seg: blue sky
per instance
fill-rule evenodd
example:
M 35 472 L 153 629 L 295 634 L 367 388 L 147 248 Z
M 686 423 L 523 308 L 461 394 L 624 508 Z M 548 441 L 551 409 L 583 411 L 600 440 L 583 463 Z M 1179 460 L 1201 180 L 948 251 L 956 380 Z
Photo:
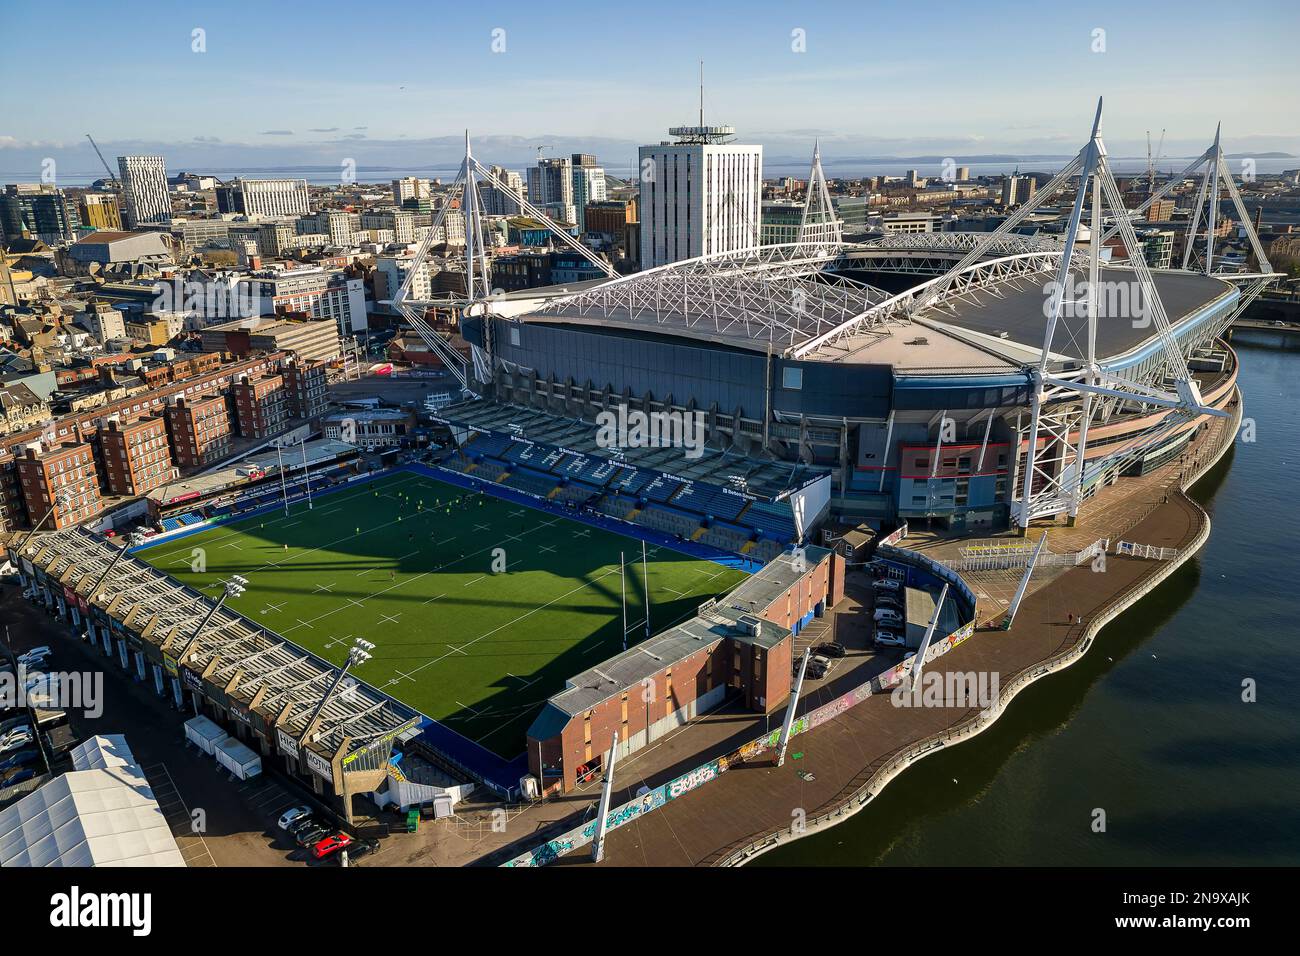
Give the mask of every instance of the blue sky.
M 1097 95 L 1107 96 L 1105 132 L 1113 153 L 1142 153 L 1147 129 L 1168 128 L 1166 154 L 1198 153 L 1222 118 L 1228 149 L 1300 151 L 1300 70 L 1295 59 L 1300 13 L 1294 0 L 1241 3 L 1096 2 L 1088 6 L 1006 0 L 986 2 L 724 3 L 712 2 L 586 5 L 498 2 L 472 5 L 435 3 L 249 2 L 198 5 L 137 0 L 50 3 L 6 3 L 0 16 L 0 74 L 6 95 L 0 123 L 0 171 L 9 172 L 51 154 L 84 166 L 87 130 L 110 152 L 149 147 L 174 155 L 237 163 L 332 162 L 335 156 L 356 154 L 364 162 L 406 162 L 425 145 L 435 153 L 467 127 L 514 155 L 527 143 L 591 144 L 616 154 L 664 137 L 669 124 L 694 121 L 697 60 L 706 62 L 706 120 L 734 124 L 744 140 L 763 142 L 771 155 L 804 155 L 817 135 L 827 156 L 1072 152 L 1085 135 Z M 205 30 L 206 52 L 192 52 L 192 30 Z M 806 53 L 792 50 L 794 30 L 804 30 Z M 504 30 L 505 52 L 491 51 L 495 29 Z M 1097 29 L 1105 31 L 1105 52 L 1092 52 Z

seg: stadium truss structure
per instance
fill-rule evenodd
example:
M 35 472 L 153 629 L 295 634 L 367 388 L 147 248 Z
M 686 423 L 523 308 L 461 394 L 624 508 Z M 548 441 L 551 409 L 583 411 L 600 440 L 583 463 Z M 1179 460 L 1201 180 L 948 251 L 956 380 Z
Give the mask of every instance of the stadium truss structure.
M 149 565 L 128 555 L 97 535 L 78 527 L 45 534 L 14 548 L 21 557 L 85 599 L 88 606 L 159 647 L 162 653 L 235 698 L 236 693 L 299 747 L 309 746 L 323 756 L 326 764 L 337 761 L 349 773 L 381 773 L 388 762 L 392 741 L 414 727 L 420 715 L 359 681 L 343 677 L 342 671 Z
M 1019 495 L 1012 503 L 1012 513 L 1022 532 L 1034 518 L 1065 513 L 1073 520 L 1088 489 L 1107 473 L 1119 469 L 1181 424 L 1202 415 L 1225 416 L 1225 412 L 1205 405 L 1188 367 L 1136 236 L 1131 213 L 1126 207 L 1110 168 L 1101 132 L 1103 103 L 1099 100 L 1090 137 L 1070 163 L 1030 201 L 1020 207 L 983 241 L 976 243 L 951 272 L 926 287 L 913 303 L 918 311 L 941 304 L 997 239 L 1013 231 L 1030 213 L 1059 194 L 1077 177 L 1078 185 L 1068 219 L 1055 280 L 1051 287 L 1043 346 L 1038 364 L 1030 368 L 1033 380 L 1030 424 L 1020 439 L 1026 450 Z M 1140 291 L 1141 312 L 1128 318 L 1153 327 L 1162 349 L 1162 360 L 1145 380 L 1113 374 L 1099 365 L 1096 346 L 1101 271 L 1107 214 L 1129 255 L 1129 266 Z M 1089 467 L 1086 462 L 1087 434 L 1098 398 L 1173 410 L 1137 442 Z M 1087 316 L 1087 352 L 1082 364 L 1065 372 L 1052 367 L 1052 346 L 1073 269 L 1086 201 L 1090 212 L 1085 269 L 1087 278 L 1081 312 Z M 1217 140 L 1207 154 L 1221 170 L 1223 157 Z M 1206 263 L 1212 259 L 1207 245 Z
M 1222 327 L 1229 325 L 1278 274 L 1272 270 L 1226 162 L 1218 133 L 1206 152 L 1134 210 L 1126 207 L 1110 167 L 1101 132 L 1102 104 L 1099 100 L 1090 138 L 1052 180 L 990 232 L 893 235 L 860 243 L 844 243 L 815 147 L 798 241 L 695 258 L 577 288 L 506 297 L 493 293 L 475 182 L 505 187 L 472 156 L 467 136 L 465 160 L 453 189 L 461 188 L 466 228 L 466 296 L 457 302 L 469 312 L 485 315 L 588 318 L 731 342 L 791 359 L 818 357 L 831 360 L 850 351 L 848 340 L 898 323 L 941 321 L 963 305 L 1034 283 L 1049 290 L 1044 340 L 1038 361 L 1023 366 L 1033 383 L 1030 424 L 1018 430 L 1027 455 L 1012 502 L 1013 516 L 1023 530 L 1033 518 L 1066 512 L 1072 520 L 1088 491 L 1191 419 L 1223 413 L 1204 404 L 1136 237 L 1135 220 L 1189 176 L 1201 175 L 1196 208 L 1189 224 L 1183 268 L 1236 284 L 1240 295 Z M 1099 362 L 1096 347 L 1100 270 L 1117 268 L 1109 242 L 1118 234 L 1126 251 L 1117 259 L 1139 291 L 1142 314 L 1133 318 L 1149 324 L 1160 347 L 1158 359 L 1136 372 L 1113 372 Z M 934 260 L 909 272 L 937 271 L 937 263 L 956 261 L 940 275 L 894 295 L 837 273 L 858 258 L 919 256 Z M 1158 408 L 1170 409 L 1157 425 L 1098 462 L 1086 463 L 1088 423 L 1107 420 L 1118 411 L 1146 412 Z M 393 304 L 466 385 L 465 360 L 423 321 L 424 303 L 408 300 L 409 287 L 448 213 L 449 204 L 441 210 Z M 1068 303 L 1088 318 L 1084 361 L 1062 363 L 1052 348 L 1072 274 L 1086 278 L 1082 300 Z M 1213 254 L 1221 191 L 1227 193 L 1251 245 L 1254 270 L 1230 267 Z M 1022 235 L 1017 231 L 1033 212 L 1075 188 L 1064 236 Z M 522 198 L 520 209 L 551 227 L 560 242 L 612 274 L 612 269 Z M 491 322 L 487 322 L 483 348 L 473 347 L 474 375 L 484 383 L 492 378 Z
M 445 201 L 417 250 L 403 282 L 391 303 L 407 320 L 429 348 L 440 357 L 464 387 L 469 383 L 465 361 L 425 319 L 428 308 L 463 308 L 474 302 L 492 299 L 500 293 L 491 286 L 491 267 L 482 220 L 482 203 L 479 191 L 480 183 L 490 186 L 511 199 L 520 210 L 546 227 L 559 244 L 589 261 L 609 277 L 617 276 L 613 267 L 556 224 L 545 212 L 514 192 L 473 156 L 468 131 L 465 136 L 465 156 Z M 429 264 L 431 251 L 445 232 L 446 217 L 453 214 L 453 202 L 458 197 L 459 215 L 464 217 L 465 249 L 463 259 L 465 295 L 424 301 L 410 299 L 411 286 L 422 268 Z
M 534 314 L 598 315 L 606 319 L 676 326 L 681 331 L 743 338 L 782 351 L 819 336 L 891 298 L 888 293 L 852 279 L 823 272 L 836 253 L 836 246 L 814 246 L 798 242 L 705 256 L 661 266 L 543 302 Z

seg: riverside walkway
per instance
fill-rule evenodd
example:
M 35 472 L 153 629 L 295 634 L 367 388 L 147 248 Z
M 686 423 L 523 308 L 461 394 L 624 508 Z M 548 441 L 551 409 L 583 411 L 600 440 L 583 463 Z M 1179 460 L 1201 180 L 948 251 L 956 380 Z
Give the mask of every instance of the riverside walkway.
M 836 822 L 864 805 L 911 762 L 985 729 L 1023 686 L 1078 659 L 1104 624 L 1147 593 L 1197 551 L 1209 534 L 1209 517 L 1183 491 L 1228 451 L 1241 414 L 1237 404 L 1232 419 L 1209 422 L 1184 461 L 1176 461 L 1137 482 L 1141 495 L 1126 487 L 1122 504 L 1099 495 L 1093 507 L 1115 527 L 1091 530 L 1094 535 L 1115 532 L 1143 544 L 1179 550 L 1175 561 L 1154 561 L 1108 555 L 1103 573 L 1086 564 L 1065 571 L 1026 598 L 1010 631 L 982 631 L 925 667 L 927 673 L 998 673 L 1000 702 L 987 713 L 974 706 L 896 707 L 888 695 L 874 696 L 798 738 L 792 748 L 806 755 L 775 768 L 768 753 L 751 762 L 736 763 L 707 785 L 609 833 L 603 865 L 630 866 L 736 865 L 760 851 L 799 836 L 801 822 L 807 831 Z M 591 865 L 588 853 L 580 851 L 558 859 L 553 865 Z

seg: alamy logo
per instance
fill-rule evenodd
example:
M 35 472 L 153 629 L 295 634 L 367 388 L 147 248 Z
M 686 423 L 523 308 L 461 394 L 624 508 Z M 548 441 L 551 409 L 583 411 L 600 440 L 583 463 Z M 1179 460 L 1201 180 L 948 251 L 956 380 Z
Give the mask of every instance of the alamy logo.
M 1097 318 L 1117 318 L 1130 320 L 1135 328 L 1146 328 L 1152 321 L 1148 302 L 1141 283 L 1136 281 L 1115 281 L 1101 280 L 1096 285 Z M 1068 319 L 1088 317 L 1088 303 L 1090 284 L 1087 280 L 1076 280 L 1074 273 L 1070 273 L 1063 284 L 1052 280 L 1043 287 L 1044 298 L 1043 314 L 1050 318 L 1053 298 L 1057 293 L 1062 296 L 1060 317 Z
M 73 885 L 68 893 L 56 893 L 51 898 L 50 926 L 57 928 L 80 928 L 125 927 L 132 929 L 133 935 L 139 937 L 151 935 L 151 893 L 81 893 L 78 886 Z
M 598 428 L 596 440 L 599 447 L 606 449 L 641 448 L 682 448 L 687 459 L 696 459 L 702 456 L 705 439 L 705 417 L 703 412 L 666 411 L 646 412 L 628 409 L 626 405 L 620 405 L 617 411 L 602 411 L 596 417 Z
M 31 671 L 20 665 L 17 673 L 10 671 L 0 672 L 0 708 L 24 708 L 28 706 L 64 710 L 80 710 L 87 718 L 96 719 L 102 715 L 103 672 L 51 672 Z
M 153 304 L 154 311 L 198 314 L 208 318 L 250 318 L 258 315 L 258 304 L 257 297 L 249 283 L 240 283 L 183 281 L 177 276 L 170 282 L 158 282 L 152 287 L 156 297 Z
M 997 703 L 999 692 L 999 674 L 995 672 L 951 672 L 927 671 L 913 684 L 908 677 L 891 691 L 891 702 L 895 707 L 912 708 L 977 707 L 982 710 L 988 710 Z

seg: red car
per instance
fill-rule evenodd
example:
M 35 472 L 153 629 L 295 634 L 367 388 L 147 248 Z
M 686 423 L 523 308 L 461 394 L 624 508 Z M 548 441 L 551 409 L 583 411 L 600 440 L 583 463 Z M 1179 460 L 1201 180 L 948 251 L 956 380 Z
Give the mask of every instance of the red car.
M 353 840 L 348 834 L 340 832 L 322 839 L 313 846 L 311 851 L 314 859 L 322 859 L 352 845 Z

